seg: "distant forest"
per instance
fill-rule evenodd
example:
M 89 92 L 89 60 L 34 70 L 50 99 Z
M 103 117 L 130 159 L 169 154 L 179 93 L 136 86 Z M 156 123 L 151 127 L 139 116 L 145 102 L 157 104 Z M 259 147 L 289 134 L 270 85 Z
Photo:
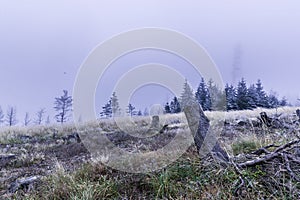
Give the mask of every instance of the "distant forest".
M 199 85 L 195 92 L 190 87 L 187 81 L 185 83 L 183 87 L 183 91 L 180 97 L 174 97 L 171 101 L 164 104 L 162 109 L 157 110 L 155 114 L 165 114 L 178 113 L 182 112 L 182 108 L 184 107 L 184 102 L 197 101 L 202 107 L 203 111 L 228 110 L 226 111 L 235 110 L 251 110 L 259 107 L 264 108 L 275 108 L 290 105 L 285 97 L 280 100 L 275 92 L 270 92 L 269 94 L 265 92 L 261 81 L 259 80 L 254 84 L 250 84 L 248 87 L 244 78 L 239 81 L 236 87 L 232 85 L 226 84 L 223 90 L 211 80 L 205 82 L 204 78 L 201 78 Z M 29 113 L 25 113 L 25 118 L 21 121 L 16 119 L 16 108 L 12 106 L 9 106 L 6 113 L 4 113 L 0 105 L 0 125 L 4 124 L 8 126 L 13 126 L 19 123 L 19 122 L 25 126 L 32 124 L 38 125 L 45 124 L 50 124 L 50 115 L 46 116 L 45 108 L 38 110 L 34 118 L 30 118 Z M 55 121 L 62 124 L 69 121 L 72 110 L 72 106 L 73 100 L 71 95 L 70 97 L 65 89 L 62 96 L 54 98 L 54 108 L 57 114 L 54 117 Z M 114 116 L 121 116 L 122 110 L 119 105 L 117 94 L 114 92 L 107 103 L 101 108 L 100 117 L 103 118 L 110 118 Z M 145 116 L 149 115 L 149 111 L 147 107 L 143 112 L 141 110 L 137 110 L 133 104 L 130 103 L 125 110 L 127 116 Z
M 203 111 L 224 110 L 249 110 L 254 109 L 259 107 L 264 108 L 275 108 L 290 105 L 285 97 L 278 99 L 277 93 L 273 92 L 267 93 L 264 89 L 261 80 L 258 79 L 255 84 L 250 84 L 248 88 L 244 78 L 241 79 L 236 87 L 232 85 L 226 84 L 225 86 L 225 90 L 221 90 L 211 79 L 206 83 L 203 77 L 194 95 L 194 97 L 202 107 Z M 180 102 L 180 98 L 174 97 L 172 101 L 166 103 L 165 108 L 165 113 L 176 113 L 181 112 Z
M 241 79 L 236 87 L 232 85 L 226 84 L 223 90 L 215 84 L 213 80 L 209 80 L 208 82 L 205 82 L 204 78 L 201 78 L 199 85 L 195 92 L 191 89 L 189 85 L 186 81 L 183 87 L 183 91 L 180 97 L 174 97 L 171 101 L 164 104 L 164 110 L 159 112 L 159 114 L 168 113 L 178 113 L 182 112 L 183 103 L 187 101 L 186 99 L 193 100 L 197 101 L 201 106 L 204 111 L 224 110 L 228 111 L 233 110 L 249 110 L 254 109 L 259 107 L 264 108 L 275 108 L 290 105 L 285 97 L 278 99 L 277 93 L 273 92 L 267 93 L 264 89 L 261 80 L 257 80 L 256 84 L 250 84 L 248 88 L 244 78 Z M 109 118 L 121 112 L 119 107 L 118 100 L 116 93 L 113 94 L 108 103 L 103 106 L 100 115 L 102 117 Z M 149 115 L 147 108 L 142 114 L 141 110 L 137 110 L 132 104 L 129 104 L 126 111 L 128 115 L 133 116 Z

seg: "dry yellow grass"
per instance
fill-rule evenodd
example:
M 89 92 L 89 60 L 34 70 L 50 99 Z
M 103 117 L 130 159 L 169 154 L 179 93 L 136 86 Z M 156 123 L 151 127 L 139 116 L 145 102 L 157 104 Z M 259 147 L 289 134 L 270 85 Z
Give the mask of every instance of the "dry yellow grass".
M 63 136 L 79 130 L 85 132 L 98 130 L 98 132 L 112 132 L 118 129 L 125 130 L 129 132 L 142 132 L 151 124 L 151 117 L 149 116 L 136 117 L 131 118 L 127 117 L 112 119 L 101 119 L 93 121 L 88 122 L 80 123 L 75 126 L 74 123 L 68 123 L 63 125 L 57 124 L 48 125 L 30 126 L 26 127 L 22 126 L 4 127 L 6 126 L 1 127 L 0 132 L 0 141 L 1 141 L 13 138 L 18 135 L 39 136 L 44 136 L 53 134 L 54 132 L 59 135 Z M 260 112 L 265 112 L 269 115 L 282 114 L 281 117 L 289 115 L 295 114 L 296 109 L 300 109 L 300 107 L 282 107 L 277 109 L 268 109 L 260 108 L 253 110 L 231 111 L 227 112 L 219 111 L 205 111 L 205 113 L 212 123 L 226 120 L 227 121 L 233 121 L 239 119 L 247 119 L 254 118 L 258 117 Z M 161 125 L 166 124 L 182 123 L 187 125 L 187 121 L 184 113 L 179 113 L 177 114 L 168 114 L 160 116 L 160 121 Z

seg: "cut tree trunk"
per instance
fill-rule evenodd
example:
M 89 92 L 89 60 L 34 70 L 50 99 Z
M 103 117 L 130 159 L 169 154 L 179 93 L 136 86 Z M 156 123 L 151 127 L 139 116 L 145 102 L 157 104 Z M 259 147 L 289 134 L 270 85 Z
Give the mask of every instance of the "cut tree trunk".
M 215 134 L 211 128 L 210 130 L 210 121 L 205 115 L 201 107 L 198 103 L 191 103 L 183 109 L 186 116 L 188 123 L 190 129 L 194 137 L 194 141 L 200 156 L 203 157 L 209 154 L 213 155 L 213 156 L 221 161 L 225 162 L 229 162 L 229 157 L 225 150 L 221 147 L 219 143 Z

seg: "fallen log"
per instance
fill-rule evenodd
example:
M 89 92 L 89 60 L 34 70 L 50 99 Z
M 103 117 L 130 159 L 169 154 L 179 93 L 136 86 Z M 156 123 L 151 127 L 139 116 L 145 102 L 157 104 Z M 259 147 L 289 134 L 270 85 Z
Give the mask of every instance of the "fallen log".
M 18 179 L 10 185 L 9 189 L 8 189 L 10 193 L 14 193 L 20 189 L 25 188 L 30 189 L 30 188 L 33 184 L 34 183 L 39 180 L 39 177 L 37 176 L 33 176 L 29 177 L 20 179 Z

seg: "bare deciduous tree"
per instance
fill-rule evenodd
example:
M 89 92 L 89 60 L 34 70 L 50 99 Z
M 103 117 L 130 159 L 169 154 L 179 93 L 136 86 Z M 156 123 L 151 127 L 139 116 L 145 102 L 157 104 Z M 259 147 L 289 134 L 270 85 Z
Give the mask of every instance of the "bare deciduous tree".
M 11 106 L 9 106 L 7 111 L 6 120 L 6 121 L 9 126 L 13 126 L 17 124 L 16 113 L 16 108 L 15 108 Z
M 24 125 L 27 126 L 30 124 L 31 120 L 28 112 L 26 112 L 24 119 Z
M 4 114 L 2 109 L 0 105 L 0 123 L 1 125 L 4 121 Z
M 50 120 L 50 116 L 48 114 L 46 121 L 45 122 L 46 124 L 50 124 L 51 123 Z
M 41 125 L 44 119 L 45 109 L 46 108 L 41 108 L 36 114 L 36 118 L 35 122 L 37 125 Z

